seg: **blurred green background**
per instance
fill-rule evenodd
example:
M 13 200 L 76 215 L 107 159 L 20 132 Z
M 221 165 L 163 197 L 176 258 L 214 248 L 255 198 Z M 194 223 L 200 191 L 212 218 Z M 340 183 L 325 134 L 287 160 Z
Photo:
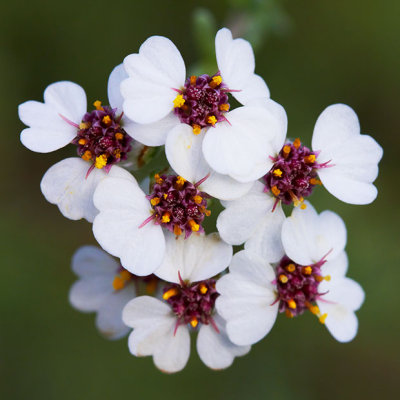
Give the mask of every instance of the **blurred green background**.
M 278 2 L 278 9 L 268 0 L 250 18 L 240 6 L 246 1 L 104 1 L 88 2 L 73 0 L 63 2 L 34 0 L 29 2 L 7 2 L 2 5 L 1 42 L 1 89 L 0 100 L 2 169 L 1 174 L 0 376 L 0 399 L 114 399 L 126 397 L 137 399 L 316 399 L 393 398 L 398 391 L 399 363 L 399 237 L 399 155 L 400 63 L 399 48 L 400 26 L 400 2 L 395 0 L 338 0 L 334 1 L 306 0 Z M 94 316 L 77 312 L 68 305 L 68 290 L 75 278 L 70 269 L 70 257 L 80 245 L 94 242 L 89 224 L 64 219 L 56 207 L 47 203 L 40 193 L 39 181 L 49 166 L 74 152 L 70 147 L 48 155 L 33 154 L 19 143 L 19 133 L 23 126 L 17 118 L 17 104 L 29 99 L 42 100 L 43 91 L 48 84 L 65 79 L 80 83 L 87 92 L 89 101 L 106 98 L 106 80 L 113 67 L 153 34 L 165 35 L 175 42 L 188 63 L 200 62 L 200 56 L 193 31 L 193 11 L 200 5 L 212 11 L 220 28 L 228 22 L 239 32 L 246 32 L 257 41 L 257 72 L 266 79 L 273 98 L 286 108 L 289 119 L 289 136 L 301 136 L 308 145 L 316 118 L 325 107 L 336 102 L 343 102 L 352 106 L 358 114 L 364 133 L 372 134 L 385 150 L 378 181 L 379 197 L 371 206 L 354 206 L 341 203 L 323 190 L 316 190 L 311 200 L 319 211 L 329 208 L 341 214 L 348 227 L 349 275 L 361 283 L 367 295 L 365 304 L 358 313 L 360 324 L 358 337 L 349 344 L 337 344 L 311 314 L 290 320 L 282 316 L 268 337 L 254 346 L 250 354 L 236 360 L 230 370 L 212 372 L 203 365 L 194 350 L 186 370 L 170 377 L 157 371 L 150 358 L 136 359 L 128 352 L 126 339 L 110 343 L 100 337 L 94 326 Z M 197 27 L 197 37 L 207 31 L 200 23 Z

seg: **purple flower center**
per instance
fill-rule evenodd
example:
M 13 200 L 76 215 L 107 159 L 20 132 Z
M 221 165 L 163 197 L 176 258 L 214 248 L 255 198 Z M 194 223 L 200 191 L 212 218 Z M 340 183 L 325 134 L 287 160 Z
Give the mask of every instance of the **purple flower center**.
M 149 219 L 155 219 L 155 224 L 160 224 L 179 237 L 184 231 L 186 239 L 190 236 L 192 232 L 204 232 L 204 228 L 201 225 L 205 217 L 210 215 L 210 211 L 206 209 L 207 203 L 208 195 L 198 190 L 196 184 L 192 184 L 179 176 L 173 175 L 165 176 L 167 175 L 155 175 L 155 183 L 153 187 L 153 192 L 147 196 L 155 213 Z
M 317 162 L 318 152 L 314 152 L 302 144 L 298 138 L 292 143 L 286 143 L 276 157 L 272 159 L 274 164 L 270 171 L 263 177 L 265 184 L 264 192 L 270 192 L 274 195 L 278 202 L 279 200 L 286 204 L 293 204 L 297 206 L 303 202 L 304 198 L 310 196 L 315 185 L 320 185 L 321 183 L 317 176 L 317 170 L 326 167 L 328 163 L 320 164 Z
M 132 139 L 121 126 L 122 112 L 118 117 L 116 114 L 117 109 L 113 109 L 108 106 L 102 106 L 100 101 L 94 103 L 96 109 L 85 114 L 78 128 L 77 136 L 73 139 L 72 143 L 78 146 L 77 153 L 82 159 L 93 162 L 95 167 L 100 169 L 105 167 L 108 171 L 112 165 L 126 159 L 128 154 L 131 150 L 131 145 Z
M 215 288 L 216 279 L 210 279 L 190 284 L 183 281 L 180 277 L 180 284 L 172 284 L 164 288 L 163 293 L 163 298 L 171 307 L 178 319 L 176 326 L 190 324 L 194 329 L 199 323 L 206 324 L 211 324 L 218 331 L 213 319 L 212 316 L 216 299 L 219 295 Z
M 228 111 L 230 106 L 228 102 L 228 92 L 229 90 L 223 82 L 219 74 L 212 76 L 205 74 L 197 77 L 193 76 L 187 78 L 183 90 L 176 90 L 179 93 L 174 101 L 174 112 L 180 118 L 181 122 L 191 125 L 195 134 L 199 134 L 202 128 L 215 125 L 218 122 L 225 120 L 224 113 Z
M 281 313 L 285 312 L 288 317 L 293 317 L 301 314 L 307 309 L 316 315 L 320 317 L 320 321 L 323 322 L 326 316 L 321 316 L 318 307 L 315 303 L 324 293 L 318 293 L 318 287 L 321 281 L 326 280 L 330 280 L 330 276 L 322 276 L 321 271 L 322 265 L 326 262 L 324 258 L 316 264 L 304 266 L 298 264 L 294 262 L 288 257 L 284 256 L 281 260 L 276 268 L 276 279 L 275 283 L 277 288 L 277 301 L 279 301 L 279 310 Z

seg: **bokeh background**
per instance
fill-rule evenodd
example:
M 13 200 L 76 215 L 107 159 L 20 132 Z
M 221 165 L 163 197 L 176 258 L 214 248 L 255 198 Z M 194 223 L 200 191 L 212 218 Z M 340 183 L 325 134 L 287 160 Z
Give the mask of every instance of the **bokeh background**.
M 1 39 L 0 146 L 1 152 L 0 239 L 0 399 L 6 399 L 182 399 L 316 399 L 393 398 L 398 391 L 399 363 L 399 225 L 399 158 L 400 62 L 399 49 L 400 27 L 400 2 L 393 0 L 280 1 L 226 0 L 200 2 L 163 0 L 141 1 L 92 1 L 70 0 L 66 2 L 33 0 L 29 2 L 7 2 L 2 5 Z M 363 132 L 373 135 L 385 150 L 378 180 L 379 196 L 373 204 L 364 207 L 343 204 L 321 189 L 315 191 L 312 200 L 319 211 L 327 207 L 341 214 L 348 228 L 349 275 L 361 283 L 367 295 L 365 304 L 359 312 L 360 327 L 358 337 L 349 344 L 337 344 L 325 329 L 308 313 L 291 321 L 280 315 L 275 327 L 265 340 L 255 345 L 248 356 L 237 359 L 229 370 L 216 372 L 206 369 L 194 350 L 185 371 L 169 377 L 156 370 L 150 358 L 137 359 L 129 354 L 126 341 L 108 342 L 94 328 L 94 316 L 79 313 L 68 305 L 68 290 L 75 278 L 70 269 L 70 257 L 80 245 L 94 243 L 89 223 L 70 221 L 62 217 L 57 208 L 44 200 L 39 189 L 40 179 L 49 166 L 74 152 L 71 147 L 48 155 L 31 153 L 19 143 L 19 133 L 23 126 L 18 120 L 17 104 L 29 99 L 41 100 L 44 88 L 52 82 L 67 79 L 78 83 L 86 89 L 89 101 L 106 98 L 106 79 L 111 70 L 128 54 L 134 52 L 149 35 L 160 34 L 169 37 L 177 44 L 187 63 L 198 64 L 207 48 L 214 48 L 208 39 L 212 24 L 206 11 L 194 11 L 200 6 L 212 13 L 217 27 L 229 25 L 252 40 L 256 46 L 257 71 L 268 83 L 273 98 L 286 108 L 289 119 L 289 136 L 302 138 L 309 145 L 314 124 L 320 112 L 331 103 L 343 102 L 352 106 L 359 115 Z

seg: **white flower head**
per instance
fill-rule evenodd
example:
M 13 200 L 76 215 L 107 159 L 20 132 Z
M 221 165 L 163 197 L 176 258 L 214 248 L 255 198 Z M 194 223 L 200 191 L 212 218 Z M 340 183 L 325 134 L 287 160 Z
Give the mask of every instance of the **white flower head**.
M 186 68 L 181 55 L 173 43 L 165 37 L 155 36 L 149 38 L 141 46 L 138 54 L 131 54 L 125 58 L 124 65 L 129 77 L 121 85 L 121 92 L 125 100 L 123 105 L 124 111 L 128 117 L 137 123 L 132 133 L 134 138 L 140 142 L 152 146 L 165 145 L 168 158 L 174 169 L 188 179 L 178 168 L 181 167 L 180 154 L 173 149 L 181 141 L 187 141 L 189 135 L 204 135 L 198 146 L 204 157 L 200 162 L 207 163 L 208 173 L 221 175 L 229 181 L 229 177 L 243 183 L 253 181 L 264 175 L 270 167 L 270 160 L 266 157 L 280 122 L 268 108 L 252 104 L 252 100 L 262 97 L 269 98 L 269 92 L 264 80 L 254 73 L 255 63 L 253 51 L 250 44 L 242 39 L 233 39 L 230 31 L 224 28 L 217 32 L 215 43 L 219 72 L 212 76 L 206 75 L 186 77 Z M 231 111 L 228 96 L 229 92 L 244 106 Z
M 198 329 L 197 344 L 197 350 L 202 361 L 209 367 L 213 369 L 219 369 L 226 368 L 231 365 L 235 357 L 246 354 L 249 350 L 249 346 L 237 346 L 228 339 L 225 329 L 225 322 L 214 310 L 215 299 L 218 295 L 215 289 L 215 281 L 214 277 L 227 267 L 232 257 L 232 247 L 220 240 L 218 234 L 202 235 L 193 235 L 185 241 L 182 237 L 176 238 L 171 234 L 167 234 L 167 251 L 161 267 L 156 271 L 156 275 L 165 280 L 172 282 L 164 290 L 163 301 L 145 296 L 139 297 L 129 302 L 123 310 L 123 319 L 125 324 L 133 328 L 133 332 L 129 335 L 129 349 L 134 356 L 147 356 L 152 355 L 155 365 L 164 372 L 177 372 L 184 368 L 188 360 L 190 352 L 190 330 Z
M 280 261 L 276 263 L 271 261 L 261 247 L 254 246 L 251 251 L 245 250 L 234 255 L 228 274 L 218 281 L 216 286 L 220 296 L 216 301 L 217 312 L 227 321 L 226 328 L 230 340 L 238 345 L 247 345 L 255 343 L 268 334 L 274 323 L 278 312 L 283 312 L 289 317 L 297 316 L 308 310 L 317 316 L 320 322 L 326 326 L 334 338 L 341 342 L 347 342 L 353 339 L 357 333 L 358 323 L 355 313 L 363 303 L 364 293 L 359 284 L 346 277 L 348 262 L 344 249 L 346 242 L 346 230 L 343 222 L 338 215 L 330 211 L 325 211 L 319 215 L 309 203 L 306 210 L 295 208 L 291 216 L 283 222 L 281 237 L 283 248 Z
M 108 87 L 108 95 L 111 106 L 103 106 L 99 100 L 94 103 L 95 110 L 87 112 L 87 103 L 85 91 L 78 85 L 72 82 L 65 81 L 57 82 L 48 86 L 44 93 L 44 103 L 33 101 L 27 101 L 19 106 L 19 116 L 22 122 L 29 126 L 21 132 L 21 141 L 29 150 L 45 153 L 57 150 L 71 143 L 77 146 L 77 151 L 79 158 L 70 158 L 62 160 L 50 168 L 45 174 L 41 183 L 41 191 L 49 202 L 57 205 L 64 216 L 74 220 L 84 218 L 91 222 L 97 212 L 92 201 L 93 192 L 98 182 L 108 175 L 129 178 L 129 173 L 114 165 L 125 159 L 131 150 L 132 137 L 127 133 L 132 129 L 132 123 L 122 114 L 122 99 L 119 89 L 120 82 L 127 77 L 122 65 L 114 69 L 109 78 Z

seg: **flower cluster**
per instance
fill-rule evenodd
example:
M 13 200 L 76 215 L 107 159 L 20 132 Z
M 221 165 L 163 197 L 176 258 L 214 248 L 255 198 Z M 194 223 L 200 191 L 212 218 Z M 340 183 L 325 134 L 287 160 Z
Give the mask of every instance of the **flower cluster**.
M 129 351 L 136 356 L 152 356 L 155 364 L 162 371 L 171 373 L 183 370 L 190 356 L 190 337 L 197 332 L 196 347 L 201 360 L 212 369 L 228 368 L 236 357 L 248 354 L 251 345 L 266 337 L 280 312 L 290 319 L 310 311 L 340 343 L 354 339 L 358 328 L 356 312 L 363 303 L 364 293 L 360 285 L 347 277 L 348 261 L 345 249 L 347 237 L 344 221 L 336 214 L 328 210 L 318 214 L 307 198 L 321 185 L 341 201 L 352 204 L 370 204 L 378 194 L 374 184 L 383 150 L 372 137 L 361 134 L 357 116 L 351 108 L 342 104 L 331 105 L 322 112 L 315 125 L 311 146 L 287 137 L 287 116 L 283 107 L 271 99 L 267 84 L 255 72 L 255 61 L 251 45 L 243 39 L 233 39 L 230 31 L 224 27 L 216 34 L 215 47 L 218 70 L 212 75 L 188 76 L 181 54 L 168 38 L 157 36 L 147 38 L 137 53 L 129 55 L 112 72 L 108 81 L 109 106 L 96 100 L 88 112 L 85 90 L 73 82 L 56 82 L 44 91 L 44 102 L 29 101 L 19 105 L 19 118 L 28 127 L 21 132 L 21 141 L 28 149 L 38 152 L 51 152 L 70 144 L 77 146 L 77 156 L 60 161 L 45 172 L 40 188 L 48 201 L 57 205 L 64 216 L 73 220 L 84 218 L 92 224 L 94 236 L 101 247 L 83 246 L 73 255 L 72 268 L 79 279 L 70 290 L 70 303 L 82 312 L 97 312 L 96 326 L 109 340 L 128 336 Z M 210 228 L 210 213 L 215 213 L 216 229 Z M 285 214 L 282 204 L 293 208 Z

